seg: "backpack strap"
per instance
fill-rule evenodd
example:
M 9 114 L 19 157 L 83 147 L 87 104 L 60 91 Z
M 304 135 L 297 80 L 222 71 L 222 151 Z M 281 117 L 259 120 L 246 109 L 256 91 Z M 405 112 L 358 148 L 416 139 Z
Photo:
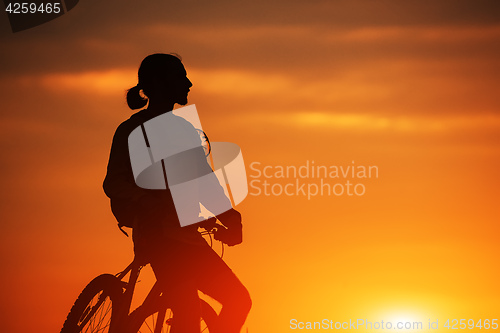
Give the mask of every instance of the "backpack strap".
M 141 127 L 145 141 L 147 147 L 150 155 L 151 160 L 153 163 L 153 158 L 151 150 L 151 148 L 146 131 L 144 125 L 144 123 L 141 123 Z M 163 172 L 164 179 L 166 188 L 168 188 L 168 183 L 166 170 L 164 161 L 165 160 L 161 159 L 161 163 Z

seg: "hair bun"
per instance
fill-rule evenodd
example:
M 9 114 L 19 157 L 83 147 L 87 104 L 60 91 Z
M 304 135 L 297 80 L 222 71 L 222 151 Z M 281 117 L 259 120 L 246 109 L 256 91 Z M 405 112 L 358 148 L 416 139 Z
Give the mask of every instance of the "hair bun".
M 148 102 L 147 98 L 142 97 L 140 93 L 141 89 L 138 84 L 128 90 L 126 98 L 128 106 L 132 109 L 132 110 L 141 108 L 145 106 L 146 106 L 147 102 Z

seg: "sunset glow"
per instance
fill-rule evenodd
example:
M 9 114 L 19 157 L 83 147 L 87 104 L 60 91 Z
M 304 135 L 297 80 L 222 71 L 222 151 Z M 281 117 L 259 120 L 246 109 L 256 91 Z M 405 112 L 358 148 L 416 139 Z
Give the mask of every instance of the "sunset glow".
M 500 215 L 498 211 L 500 154 L 500 27 L 498 2 L 436 1 L 259 1 L 151 2 L 140 5 L 132 1 L 81 2 L 66 15 L 40 26 L 13 34 L 5 21 L 0 27 L 2 46 L 0 83 L 2 106 L 0 127 L 2 186 L 0 209 L 2 228 L 0 243 L 4 272 L 0 280 L 2 299 L 0 311 L 2 333 L 58 332 L 74 300 L 86 284 L 98 274 L 121 272 L 133 258 L 132 241 L 119 231 L 102 188 L 112 137 L 116 127 L 133 113 L 125 103 L 126 90 L 137 84 L 137 71 L 141 60 L 151 52 L 179 53 L 192 83 L 188 104 L 195 104 L 203 126 L 211 141 L 235 142 L 241 149 L 249 182 L 263 190 L 264 180 L 269 185 L 268 195 L 250 187 L 248 197 L 237 207 L 243 215 L 244 243 L 225 249 L 224 259 L 249 290 L 254 304 L 246 325 L 250 333 L 307 331 L 290 327 L 292 318 L 299 322 L 365 320 L 375 322 L 422 322 L 423 329 L 390 329 L 394 332 L 450 332 L 443 326 L 447 319 L 500 319 L 500 265 Z M 259 174 L 250 167 L 297 167 L 313 163 L 318 166 L 377 166 L 377 177 L 308 177 Z M 305 193 L 309 189 L 346 185 L 363 187 L 363 195 Z M 139 296 L 155 280 L 151 271 L 145 270 Z M 440 327 L 429 329 L 430 323 L 438 321 Z

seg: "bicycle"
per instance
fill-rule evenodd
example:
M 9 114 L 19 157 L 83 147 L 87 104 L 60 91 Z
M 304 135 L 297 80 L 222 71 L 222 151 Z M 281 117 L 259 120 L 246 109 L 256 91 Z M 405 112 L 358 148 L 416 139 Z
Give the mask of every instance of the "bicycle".
M 148 264 L 135 259 L 122 271 L 116 274 L 102 274 L 93 279 L 82 291 L 72 307 L 64 323 L 60 333 L 113 333 L 117 332 L 124 333 L 168 333 L 175 319 L 168 303 L 168 295 L 163 294 L 157 281 L 152 287 L 142 304 L 131 312 L 132 299 L 141 269 Z M 217 325 L 218 313 L 205 301 L 200 298 L 201 310 L 201 332 L 208 332 Z M 204 231 L 201 235 L 208 235 L 212 246 L 212 231 Z M 128 281 L 123 281 L 128 274 Z M 224 247 L 222 243 L 222 249 L 222 257 Z

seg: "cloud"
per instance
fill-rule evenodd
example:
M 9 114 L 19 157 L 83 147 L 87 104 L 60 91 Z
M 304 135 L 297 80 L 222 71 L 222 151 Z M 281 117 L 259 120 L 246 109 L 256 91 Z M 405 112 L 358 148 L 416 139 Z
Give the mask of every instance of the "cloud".
M 221 0 L 207 1 L 188 0 L 161 2 L 146 2 L 139 5 L 134 1 L 109 0 L 104 3 L 81 3 L 78 7 L 79 12 L 72 11 L 79 23 L 86 23 L 90 16 L 96 24 L 118 25 L 122 23 L 138 26 L 150 23 L 163 23 L 184 24 L 194 26 L 232 26 L 270 24 L 301 24 L 346 27 L 365 25 L 454 25 L 458 24 L 479 25 L 486 25 L 499 21 L 495 12 L 500 6 L 496 0 L 480 0 L 472 2 L 468 0 L 447 0 L 435 1 L 407 0 L 403 1 L 395 0 L 338 0 L 334 1 L 318 0 L 276 0 L 271 2 L 266 0 L 240 1 Z
M 426 2 L 409 0 L 404 2 L 398 1 L 281 1 L 260 1 L 234 3 L 228 1 L 200 2 L 187 1 L 135 3 L 130 2 L 82 3 L 70 13 L 51 23 L 19 34 L 0 37 L 7 51 L 0 55 L 0 82 L 7 106 L 15 108 L 21 95 L 27 93 L 34 99 L 46 92 L 44 111 L 54 97 L 61 100 L 64 93 L 68 104 L 81 103 L 84 98 L 98 105 L 114 99 L 123 101 L 124 91 L 136 83 L 136 72 L 142 57 L 153 52 L 180 52 L 194 85 L 191 97 L 214 108 L 236 108 L 248 113 L 265 108 L 279 114 L 294 112 L 331 110 L 359 114 L 374 114 L 381 117 L 481 114 L 498 114 L 500 107 L 496 89 L 500 75 L 499 51 L 491 45 L 499 44 L 500 24 L 493 19 L 498 2 L 480 1 L 472 5 L 465 1 Z
M 489 115 L 465 116 L 449 116 L 433 117 L 420 115 L 416 116 L 407 116 L 403 115 L 385 116 L 367 113 L 352 113 L 312 110 L 310 111 L 294 112 L 285 116 L 269 113 L 260 113 L 232 118 L 234 123 L 246 123 L 265 123 L 272 124 L 278 131 L 290 127 L 307 131 L 319 131 L 340 130 L 358 132 L 377 132 L 419 134 L 444 134 L 487 131 L 493 133 L 500 130 L 500 116 Z
M 132 87 L 137 83 L 137 74 L 136 70 L 116 70 L 95 71 L 76 73 L 57 73 L 44 75 L 37 78 L 39 85 L 48 90 L 56 92 L 65 90 L 80 93 L 110 95 L 123 95 L 125 89 Z
M 453 61 L 444 62 L 438 59 L 426 61 L 416 58 L 361 63 L 338 70 L 325 66 L 322 70 L 311 68 L 307 71 L 253 70 L 243 68 L 221 68 L 199 67 L 190 65 L 189 59 L 185 61 L 189 77 L 194 84 L 190 97 L 197 101 L 213 104 L 214 108 L 225 103 L 233 109 L 252 111 L 261 109 L 263 105 L 274 113 L 300 112 L 306 108 L 312 110 L 342 110 L 352 113 L 373 113 L 386 116 L 417 115 L 433 115 L 498 114 L 500 107 L 496 89 L 499 67 L 494 63 L 470 63 L 466 60 L 457 59 Z M 0 79 L 0 84 L 4 92 L 10 92 L 14 96 L 23 91 L 42 94 L 46 92 L 50 95 L 79 103 L 83 100 L 95 100 L 96 105 L 108 103 L 113 100 L 122 102 L 126 90 L 137 83 L 137 70 L 135 66 L 99 70 L 54 72 L 15 76 Z M 5 99 L 6 105 L 16 106 L 15 99 Z M 48 95 L 45 100 L 51 101 Z
M 48 24 L 17 34 L 4 34 L 0 39 L 6 52 L 0 55 L 1 73 L 28 73 L 48 71 L 89 70 L 134 66 L 147 54 L 153 52 L 178 52 L 195 67 L 262 69 L 280 71 L 320 70 L 326 66 L 338 70 L 361 63 L 390 59 L 413 58 L 450 60 L 459 57 L 475 61 L 498 58 L 498 54 L 490 46 L 499 40 L 498 22 L 493 10 L 499 6 L 498 1 L 452 1 L 426 2 L 409 0 L 403 1 L 390 1 L 342 0 L 333 2 L 325 1 L 241 1 L 237 2 L 223 1 L 202 2 L 190 1 L 149 2 L 139 5 L 135 2 L 111 1 L 104 3 L 83 2 L 68 14 Z

